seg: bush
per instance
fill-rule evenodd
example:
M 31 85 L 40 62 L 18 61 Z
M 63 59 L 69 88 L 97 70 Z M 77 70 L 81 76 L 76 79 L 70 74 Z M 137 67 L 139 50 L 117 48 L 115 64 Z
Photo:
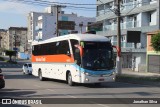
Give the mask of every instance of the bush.
M 16 64 L 18 63 L 15 61 L 8 60 L 7 63 Z
M 160 33 L 155 34 L 153 37 L 152 35 L 151 41 L 151 45 L 154 49 L 156 52 L 160 51 Z
M 2 57 L 0 57 L 0 61 L 4 61 L 5 59 Z

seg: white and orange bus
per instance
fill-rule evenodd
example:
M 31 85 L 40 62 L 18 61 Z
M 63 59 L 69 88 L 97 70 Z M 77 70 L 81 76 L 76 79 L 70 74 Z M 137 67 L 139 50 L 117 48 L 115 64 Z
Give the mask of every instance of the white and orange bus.
M 40 80 L 44 80 L 46 78 L 65 80 L 69 85 L 73 85 L 75 83 L 95 83 L 96 85 L 100 85 L 100 83 L 104 82 L 108 82 L 115 81 L 115 71 L 113 59 L 113 50 L 112 46 L 110 42 L 106 37 L 92 34 L 68 34 L 70 35 L 61 36 L 42 41 L 36 41 L 32 43 L 32 69 L 33 69 L 32 73 L 34 76 L 38 76 Z

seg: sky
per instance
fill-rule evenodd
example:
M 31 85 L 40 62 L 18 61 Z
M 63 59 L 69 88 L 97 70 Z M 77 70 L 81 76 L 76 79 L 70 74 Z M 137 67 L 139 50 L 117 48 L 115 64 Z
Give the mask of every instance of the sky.
M 81 4 L 96 4 L 96 0 L 0 0 L 0 29 L 8 29 L 10 27 L 27 27 L 27 14 L 32 11 L 39 12 L 44 12 L 45 7 L 49 6 L 50 5 L 46 4 L 43 2 L 44 5 L 42 7 L 42 1 L 57 2 L 64 3 Z M 93 17 L 97 16 L 96 15 L 96 5 L 72 5 L 66 4 L 67 7 L 62 10 L 66 12 L 64 13 L 77 13 L 78 16 Z M 37 1 L 41 1 L 41 4 L 36 4 L 32 2 L 36 2 Z M 76 8 L 75 6 L 82 7 L 86 7 L 84 8 Z M 19 2 L 21 1 L 31 1 L 29 2 Z M 87 9 L 89 8 L 95 8 L 93 9 Z M 74 7 L 71 7 L 72 6 Z

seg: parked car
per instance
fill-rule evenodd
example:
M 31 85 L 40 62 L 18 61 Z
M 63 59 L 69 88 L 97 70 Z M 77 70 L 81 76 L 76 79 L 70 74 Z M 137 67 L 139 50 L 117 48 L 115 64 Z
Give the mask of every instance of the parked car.
M 24 74 L 30 74 L 31 76 L 32 72 L 32 64 L 30 63 L 25 63 L 22 68 L 23 75 Z
M 2 73 L 2 69 L 0 67 L 0 89 L 5 87 L 5 83 L 4 76 Z

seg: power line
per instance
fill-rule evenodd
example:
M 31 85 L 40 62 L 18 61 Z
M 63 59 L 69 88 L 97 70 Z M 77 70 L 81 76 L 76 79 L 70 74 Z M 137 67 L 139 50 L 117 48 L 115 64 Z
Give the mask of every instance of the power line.
M 36 0 L 36 1 L 22 0 L 2 0 L 5 1 L 14 2 L 19 3 L 19 2 L 23 3 L 32 4 L 33 6 L 33 4 L 41 6 L 55 5 L 59 5 L 58 4 L 57 2 L 53 2 L 45 1 L 41 2 L 43 1 L 38 1 Z M 87 7 L 73 6 L 69 6 L 69 5 L 66 7 L 80 8 L 85 9 L 89 9 L 87 10 L 91 9 L 89 10 L 96 9 L 96 8 Z M 64 3 L 58 3 L 60 4 L 66 4 Z
M 95 5 L 96 6 L 98 4 L 83 4 L 71 3 L 65 3 L 57 2 L 53 2 L 41 0 L 33 0 L 35 1 L 46 2 L 50 3 L 63 4 L 68 5 L 66 4 L 71 5 Z

